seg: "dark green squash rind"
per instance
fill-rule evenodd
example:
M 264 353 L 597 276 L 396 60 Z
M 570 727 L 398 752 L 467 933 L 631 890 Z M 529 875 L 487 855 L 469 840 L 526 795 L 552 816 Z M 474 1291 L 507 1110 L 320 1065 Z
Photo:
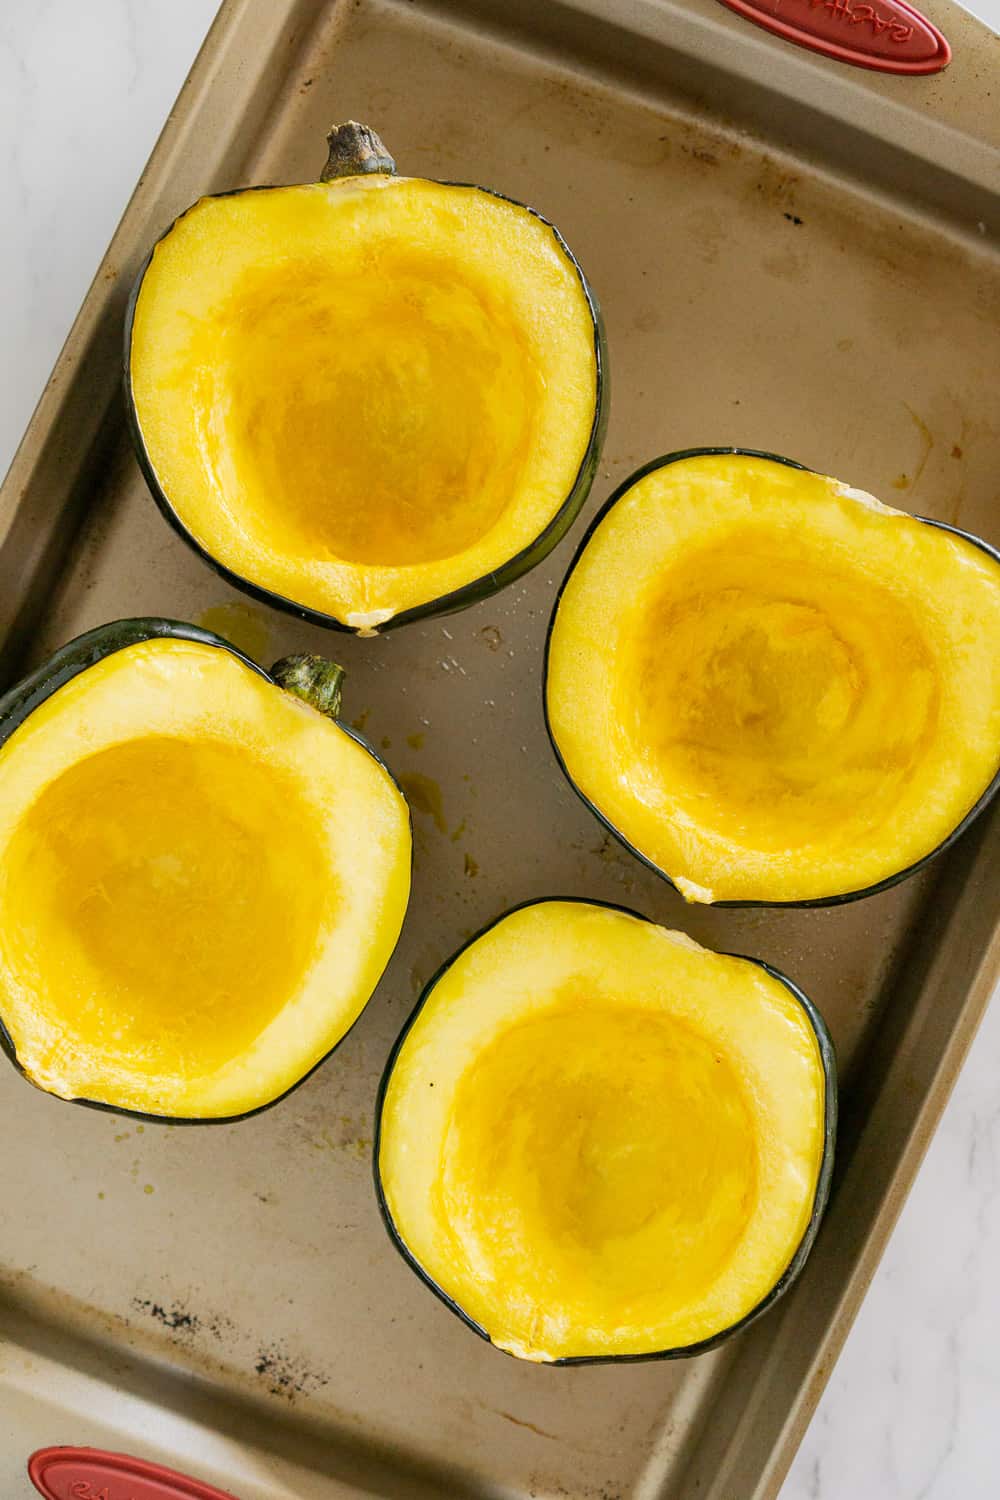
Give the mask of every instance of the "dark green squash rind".
M 263 667 L 222 637 L 201 627 L 164 618 L 152 617 L 115 621 L 95 628 L 66 643 L 35 670 L 0 697 L 0 747 L 55 691 L 105 658 L 125 648 L 156 638 L 187 640 L 225 650 L 281 692 L 280 686 Z M 67 1100 L 39 1086 L 21 1065 L 13 1041 L 0 1014 L 0 1049 L 28 1083 L 52 1099 L 143 1121 L 175 1125 L 229 1125 L 259 1115 L 288 1097 L 334 1054 L 354 1029 L 364 1012 L 364 1008 L 336 1043 L 298 1080 L 272 1100 L 236 1115 L 203 1117 L 162 1115 L 121 1107 L 82 1097 Z M 368 740 L 346 723 L 338 720 L 338 727 L 364 749 L 392 781 L 409 807 L 398 781 Z M 410 816 L 412 869 L 412 812 Z
M 809 1223 L 788 1265 L 771 1290 L 737 1323 L 702 1341 L 679 1348 L 633 1354 L 573 1356 L 539 1363 L 555 1366 L 631 1363 L 687 1358 L 713 1350 L 767 1312 L 798 1278 L 816 1239 L 829 1196 L 833 1175 L 838 1113 L 837 1068 L 834 1044 L 822 1015 L 804 992 L 780 971 L 761 960 L 737 954 L 723 954 L 753 962 L 785 986 L 804 1010 L 816 1038 L 824 1079 L 824 1146 Z M 393 1070 L 412 1027 L 440 980 L 463 954 L 503 920 L 521 910 L 554 901 L 602 907 L 656 925 L 651 919 L 623 905 L 574 895 L 529 899 L 514 906 L 484 925 L 441 965 L 426 985 L 391 1049 L 377 1090 L 372 1164 L 376 1197 L 383 1223 L 397 1252 L 428 1289 L 473 1332 L 497 1349 L 486 1329 L 472 1318 L 430 1275 L 411 1252 L 394 1221 L 383 1189 L 379 1162 L 384 1104 Z M 504 1348 L 499 1351 L 513 1358 L 520 1358 Z
M 422 619 L 459 612 L 499 592 L 543 561 L 563 538 L 579 514 L 593 484 L 607 428 L 610 408 L 606 333 L 598 299 L 581 266 L 556 226 L 538 211 L 505 194 L 475 184 L 446 181 L 441 186 L 476 189 L 526 211 L 548 228 L 580 281 L 593 323 L 595 366 L 595 397 L 594 414 L 587 446 L 569 493 L 539 536 L 500 567 L 437 598 L 397 613 L 378 627 L 379 634 Z M 216 559 L 190 532 L 163 491 L 146 449 L 132 389 L 131 374 L 132 333 L 138 297 L 156 246 L 169 235 L 190 208 L 171 223 L 158 238 L 140 268 L 130 294 L 125 314 L 123 375 L 126 419 L 136 459 L 152 498 L 171 527 L 224 581 L 256 600 L 326 628 L 357 634 L 355 628 L 327 613 L 296 602 L 247 579 Z M 235 189 L 208 197 L 225 198 L 241 193 L 273 190 L 274 184 Z
M 542 706 L 547 735 L 557 763 L 575 793 L 610 834 L 641 863 L 681 894 L 672 877 L 634 845 L 609 819 L 578 786 L 564 761 L 549 717 L 547 688 L 552 635 L 563 593 L 590 540 L 615 504 L 647 474 L 681 460 L 710 456 L 735 455 L 766 460 L 807 472 L 815 472 L 794 460 L 770 452 L 737 447 L 702 447 L 673 452 L 649 461 L 624 480 L 600 507 L 581 539 L 558 590 L 546 632 L 542 677 Z M 914 863 L 868 887 L 824 897 L 781 901 L 757 899 L 723 900 L 704 904 L 717 909 L 766 908 L 821 908 L 837 906 L 882 893 L 923 870 L 933 860 L 950 848 L 982 813 L 1000 789 L 1000 767 L 989 784 L 952 831 L 939 845 Z M 1000 566 L 1000 550 L 973 534 L 942 521 L 915 515 L 914 520 L 957 536 L 981 550 Z

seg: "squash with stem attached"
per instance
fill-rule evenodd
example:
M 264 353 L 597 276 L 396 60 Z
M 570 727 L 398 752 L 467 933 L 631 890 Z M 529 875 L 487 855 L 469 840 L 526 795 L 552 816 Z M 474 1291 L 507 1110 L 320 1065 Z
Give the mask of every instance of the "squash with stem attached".
M 329 160 L 320 183 L 239 191 L 200 200 L 176 221 L 154 248 L 133 292 L 126 332 L 126 397 L 136 451 L 153 496 L 177 530 L 235 586 L 321 624 L 368 633 L 475 602 L 517 578 L 547 555 L 576 517 L 593 480 L 606 421 L 603 330 L 596 301 L 579 265 L 555 227 L 531 208 L 481 187 L 402 177 L 375 133 L 352 122 L 331 132 Z
M 180 622 L 144 618 L 104 625 L 71 642 L 0 701 L 0 1041 L 25 1077 L 50 1094 L 124 1112 L 177 1120 L 233 1119 L 259 1110 L 294 1087 L 341 1041 L 366 1004 L 395 946 L 408 901 L 411 854 L 409 815 L 403 795 L 369 746 L 338 721 L 342 670 L 318 657 L 290 656 L 266 673 L 217 635 Z

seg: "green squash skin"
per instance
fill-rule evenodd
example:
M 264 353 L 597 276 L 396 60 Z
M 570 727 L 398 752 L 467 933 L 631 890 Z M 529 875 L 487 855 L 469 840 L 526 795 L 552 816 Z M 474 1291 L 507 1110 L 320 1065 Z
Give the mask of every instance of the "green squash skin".
M 649 461 L 622 482 L 600 508 L 584 533 L 556 595 L 546 634 L 542 676 L 542 708 L 547 735 L 557 763 L 573 790 L 604 828 L 643 865 L 678 890 L 672 878 L 628 840 L 577 785 L 568 769 L 558 746 L 548 712 L 547 690 L 552 634 L 563 592 L 594 533 L 615 504 L 646 475 L 673 463 L 692 458 L 731 455 L 762 459 L 807 472 L 814 472 L 796 461 L 770 452 L 737 447 L 702 447 L 673 452 Z M 953 845 L 985 809 L 1000 789 L 1000 772 L 999 768 L 991 782 L 961 820 L 941 843 L 916 862 L 870 886 L 825 897 L 782 901 L 756 900 L 723 900 L 704 904 L 715 909 L 768 908 L 822 908 L 842 905 L 884 892 L 926 868 L 928 864 Z M 937 519 L 919 516 L 913 518 L 924 524 L 957 536 L 982 551 L 1000 566 L 1000 550 L 979 537 Z
M 279 691 L 283 691 L 269 673 L 224 638 L 208 630 L 184 622 L 152 617 L 116 621 L 95 628 L 66 643 L 38 668 L 0 697 L 0 745 L 4 744 L 20 725 L 57 690 L 82 672 L 120 650 L 152 639 L 165 638 L 190 641 L 220 649 L 230 654 Z M 0 1014 L 0 1049 L 28 1083 L 57 1102 L 79 1105 L 146 1122 L 171 1125 L 228 1125 L 254 1117 L 282 1102 L 328 1061 L 354 1029 L 364 1012 L 365 1006 L 341 1038 L 305 1074 L 281 1094 L 263 1104 L 236 1115 L 206 1117 L 161 1115 L 120 1107 L 83 1097 L 66 1100 L 40 1087 L 21 1066 L 13 1041 Z M 406 801 L 395 777 L 365 737 L 338 719 L 338 727 L 361 746 L 390 778 Z M 412 873 L 412 816 L 410 812 L 411 866 Z
M 439 185 L 474 189 L 525 210 L 550 230 L 560 250 L 573 268 L 583 289 L 593 322 L 595 365 L 595 410 L 587 446 L 568 496 L 540 534 L 533 541 L 498 568 L 431 601 L 399 612 L 377 628 L 378 635 L 418 620 L 456 613 L 494 595 L 543 561 L 560 542 L 575 521 L 592 487 L 606 434 L 610 408 L 606 332 L 598 299 L 575 256 L 554 224 L 536 210 L 507 195 L 475 184 L 447 181 Z M 179 536 L 227 583 L 258 601 L 329 629 L 356 635 L 356 630 L 331 615 L 296 602 L 252 582 L 221 564 L 189 531 L 164 493 L 146 449 L 134 399 L 131 377 L 131 346 L 135 311 L 142 284 L 157 244 L 170 234 L 183 213 L 159 237 L 140 268 L 127 303 L 124 332 L 124 393 L 127 424 L 139 468 L 158 509 Z M 270 185 L 259 185 L 206 196 L 224 199 L 244 192 L 267 191 Z
M 825 1084 L 823 1150 L 810 1219 L 804 1233 L 786 1269 L 770 1291 L 738 1322 L 703 1341 L 677 1348 L 633 1354 L 575 1356 L 540 1362 L 548 1367 L 649 1362 L 689 1358 L 713 1350 L 765 1314 L 798 1278 L 816 1239 L 830 1193 L 833 1174 L 838 1118 L 837 1061 L 833 1041 L 822 1015 L 804 992 L 780 971 L 760 959 L 734 954 L 724 954 L 754 963 L 785 986 L 805 1012 L 816 1038 Z M 489 1333 L 437 1284 L 409 1250 L 393 1220 L 382 1185 L 379 1162 L 384 1102 L 394 1067 L 410 1031 L 440 980 L 466 950 L 507 917 L 527 908 L 554 901 L 602 907 L 652 924 L 652 920 L 628 907 L 611 902 L 573 895 L 529 899 L 508 909 L 482 927 L 439 967 L 425 987 L 393 1046 L 381 1078 L 376 1100 L 373 1152 L 373 1172 L 376 1197 L 381 1217 L 394 1247 L 417 1277 L 470 1329 L 494 1348 Z M 499 1350 L 510 1358 L 521 1360 L 506 1349 Z

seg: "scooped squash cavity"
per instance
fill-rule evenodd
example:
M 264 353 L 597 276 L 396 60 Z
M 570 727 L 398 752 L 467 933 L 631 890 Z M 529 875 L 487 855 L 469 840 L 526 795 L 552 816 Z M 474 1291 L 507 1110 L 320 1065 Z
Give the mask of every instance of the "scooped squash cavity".
M 376 136 L 349 124 L 331 134 L 331 161 L 321 183 L 243 191 L 202 199 L 180 217 L 156 246 L 138 285 L 127 338 L 127 388 L 137 449 L 152 490 L 171 521 L 237 584 L 325 623 L 370 632 L 407 618 L 471 602 L 511 580 L 546 555 L 579 510 L 593 477 L 603 424 L 602 339 L 596 303 L 579 267 L 553 225 L 530 209 L 482 188 L 400 177 Z
M 978 539 L 888 508 L 866 494 L 777 458 L 729 450 L 706 450 L 660 459 L 625 482 L 586 536 L 557 601 L 548 646 L 546 706 L 552 741 L 573 784 L 613 830 L 693 901 L 782 903 L 845 900 L 902 877 L 950 840 L 995 790 L 1000 766 L 1000 556 Z
M 474 1329 L 506 1352 L 541 1362 L 677 1355 L 709 1346 L 770 1304 L 802 1265 L 822 1214 L 832 1162 L 836 1103 L 833 1052 L 822 1021 L 798 990 L 758 962 L 709 952 L 685 937 L 615 908 L 555 899 L 517 908 L 470 942 L 430 984 L 387 1065 L 379 1113 L 375 1168 L 389 1232 L 413 1267 Z
M 137 621 L 105 627 L 73 643 L 0 704 L 0 1023 L 18 1066 L 39 1087 L 59 1096 L 175 1119 L 232 1117 L 254 1111 L 286 1092 L 334 1047 L 358 1017 L 393 949 L 408 901 L 410 857 L 409 818 L 401 792 L 368 748 L 299 695 L 336 710 L 340 670 L 308 657 L 275 668 L 288 692 L 216 637 L 171 622 Z

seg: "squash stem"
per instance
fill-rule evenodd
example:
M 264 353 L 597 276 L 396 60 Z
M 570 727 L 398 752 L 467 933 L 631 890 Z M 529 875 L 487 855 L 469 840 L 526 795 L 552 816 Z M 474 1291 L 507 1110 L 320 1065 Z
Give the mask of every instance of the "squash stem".
M 328 159 L 320 178 L 321 182 L 357 175 L 370 174 L 394 175 L 396 171 L 395 161 L 388 152 L 377 133 L 365 125 L 351 121 L 332 128 L 327 137 L 329 152 Z
M 335 722 L 341 716 L 342 688 L 345 672 L 341 666 L 324 658 L 305 653 L 299 653 L 282 658 L 271 667 L 269 675 L 280 688 L 296 696 Z

